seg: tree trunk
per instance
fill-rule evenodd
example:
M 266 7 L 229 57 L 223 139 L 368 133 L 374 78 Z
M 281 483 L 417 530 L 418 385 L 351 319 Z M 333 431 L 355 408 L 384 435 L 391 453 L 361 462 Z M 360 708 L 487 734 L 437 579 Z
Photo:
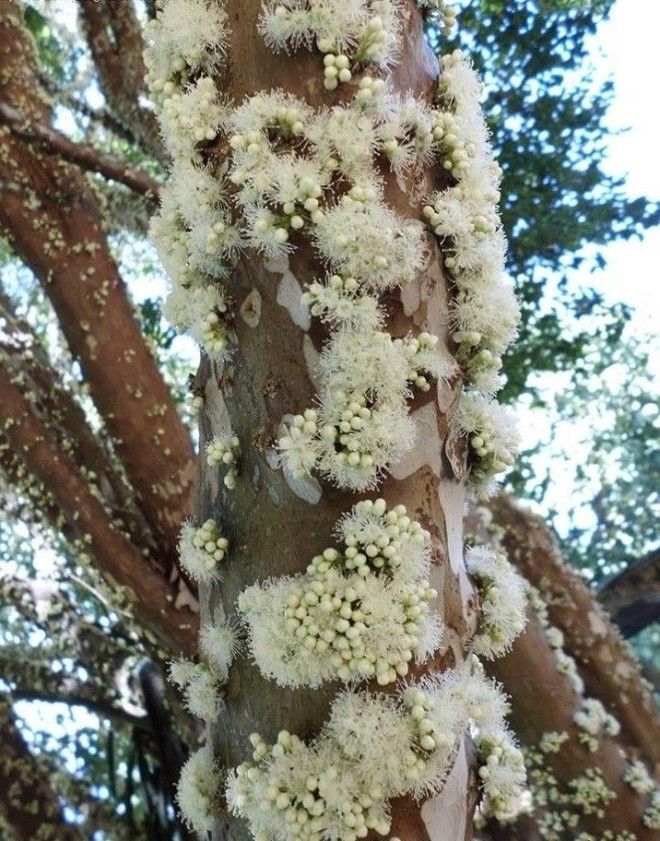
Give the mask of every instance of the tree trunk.
M 334 525 L 359 497 L 323 483 L 321 499 L 313 505 L 297 496 L 268 457 L 282 417 L 315 404 L 309 365 L 310 347 L 318 351 L 326 335 L 306 315 L 300 316 L 300 300 L 288 308 L 282 303 L 287 284 L 297 288 L 321 275 L 322 268 L 308 241 L 303 237 L 287 265 L 268 266 L 253 251 L 245 255 L 231 276 L 231 295 L 239 306 L 255 289 L 261 301 L 258 326 L 236 319 L 237 347 L 223 369 L 203 361 L 197 379 L 205 400 L 201 421 L 201 452 L 213 437 L 227 433 L 229 426 L 240 440 L 241 462 L 235 489 L 229 492 L 218 479 L 218 469 L 202 462 L 197 513 L 200 522 L 212 517 L 220 523 L 234 550 L 224 566 L 221 585 L 202 593 L 202 620 L 236 616 L 236 599 L 246 586 L 260 579 L 302 572 L 312 557 L 331 544 Z M 445 652 L 432 663 L 440 671 L 461 662 L 474 619 L 474 603 L 462 568 L 462 525 L 465 479 L 457 479 L 445 454 L 449 417 L 458 389 L 440 381 L 436 397 L 434 390 L 414 404 L 421 434 L 415 455 L 377 489 L 391 507 L 400 503 L 433 535 L 433 584 L 440 593 L 435 607 L 448 626 Z M 216 754 L 227 769 L 236 766 L 250 755 L 249 734 L 255 730 L 272 742 L 283 727 L 305 739 L 317 733 L 327 716 L 329 703 L 340 687 L 335 683 L 316 690 L 286 690 L 265 679 L 246 656 L 233 665 L 224 708 L 212 731 Z M 261 0 L 246 0 L 231 5 L 226 92 L 234 102 L 276 85 L 318 107 L 327 103 L 318 53 L 302 50 L 289 57 L 269 51 L 257 29 Z M 460 752 L 460 762 L 445 791 L 422 807 L 405 797 L 394 804 L 392 834 L 412 840 L 454 841 L 471 836 L 471 812 L 474 805 L 474 786 L 465 752 Z M 428 242 L 432 254 L 422 275 L 406 291 L 406 304 L 392 296 L 388 301 L 389 327 L 395 336 L 427 329 L 437 334 L 447 357 L 447 282 L 441 271 L 436 244 Z M 390 79 L 396 92 L 409 92 L 429 103 L 436 87 L 436 65 L 423 39 L 420 13 L 412 2 L 406 2 L 402 53 Z M 420 202 L 410 194 L 411 182 L 400 186 L 388 175 L 387 200 L 401 215 L 420 219 Z M 214 839 L 248 839 L 247 827 L 239 821 L 228 817 L 218 823 Z M 420 194 L 432 191 L 437 174 L 428 168 Z

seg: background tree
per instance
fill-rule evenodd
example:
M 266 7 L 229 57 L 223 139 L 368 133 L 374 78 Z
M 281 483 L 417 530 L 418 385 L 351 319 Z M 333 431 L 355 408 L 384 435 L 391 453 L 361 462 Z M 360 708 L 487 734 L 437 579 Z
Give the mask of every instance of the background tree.
M 163 686 L 134 667 L 144 657 L 161 664 L 175 652 L 193 652 L 197 605 L 194 594 L 176 569 L 176 537 L 192 479 L 192 450 L 182 421 L 191 419 L 180 388 L 192 363 L 179 355 L 171 332 L 160 319 L 158 302 L 143 293 L 144 280 L 159 270 L 143 237 L 165 158 L 150 114 L 136 95 L 140 61 L 139 26 L 154 9 L 126 5 L 80 3 L 86 37 L 72 37 L 73 9 L 25 5 L 25 23 L 37 42 L 38 64 L 34 61 L 13 9 L 2 15 L 3 224 L 8 244 L 4 257 L 3 348 L 3 469 L 6 476 L 3 537 L 8 566 L 2 622 L 4 687 L 21 722 L 22 763 L 39 756 L 38 779 L 47 779 L 61 808 L 44 815 L 43 825 L 78 824 L 84 837 L 170 837 L 187 832 L 172 819 L 170 788 L 182 755 L 174 737 L 164 751 Z M 473 5 L 462 13 L 459 35 L 479 61 L 490 94 L 486 104 L 504 172 L 504 220 L 511 242 L 512 273 L 522 276 L 523 339 L 507 363 L 509 398 L 521 393 L 530 370 L 584 370 L 565 412 L 575 411 L 591 377 L 605 368 L 578 325 L 567 340 L 566 313 L 595 315 L 604 348 L 611 348 L 620 334 L 625 313 L 607 313 L 593 293 L 574 300 L 563 283 L 561 311 L 546 312 L 550 274 L 576 258 L 579 245 L 634 233 L 655 220 L 655 209 L 643 200 L 629 202 L 601 169 L 607 90 L 585 98 L 584 36 L 606 10 L 557 12 L 529 3 L 514 12 L 491 3 Z M 599 496 L 597 536 L 567 543 L 580 564 L 609 572 L 620 564 L 624 527 L 612 530 L 610 512 L 620 512 L 622 525 L 634 511 L 635 532 L 627 540 L 625 562 L 649 548 L 650 524 L 632 491 L 647 479 L 653 418 L 640 398 L 639 417 L 649 431 L 638 436 L 625 402 L 608 397 L 630 446 L 608 430 L 596 442 L 600 454 L 615 451 L 625 464 L 613 487 Z M 9 787 L 14 803 L 6 814 L 19 838 L 24 815 L 31 814 L 32 789 L 22 799 Z M 176 731 L 194 748 L 197 730 L 170 695 Z M 640 381 L 639 355 L 621 352 L 624 367 Z M 523 462 L 516 488 L 539 484 Z M 561 224 L 563 209 L 583 220 L 583 227 Z M 139 331 L 122 277 L 138 300 Z M 36 710 L 50 710 L 45 728 L 35 727 Z M 514 670 L 506 685 L 516 700 L 517 690 Z M 80 706 L 95 710 L 99 717 L 83 719 Z M 55 101 L 54 111 L 42 100 L 46 91 Z M 65 733 L 61 744 L 50 733 Z

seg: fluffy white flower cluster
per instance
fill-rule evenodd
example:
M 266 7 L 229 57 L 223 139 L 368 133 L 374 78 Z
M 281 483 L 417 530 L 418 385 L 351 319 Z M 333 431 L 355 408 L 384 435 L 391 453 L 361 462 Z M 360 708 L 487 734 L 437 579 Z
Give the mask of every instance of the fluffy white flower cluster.
M 399 6 L 394 0 L 277 0 L 270 0 L 265 5 L 258 25 L 267 43 L 275 51 L 315 47 L 324 54 L 324 83 L 327 90 L 335 90 L 339 84 L 351 81 L 356 70 L 371 64 L 385 66 L 394 60 L 396 52 L 399 24 Z
M 571 790 L 570 801 L 572 805 L 578 809 L 585 815 L 592 815 L 601 819 L 605 816 L 605 807 L 616 798 L 616 793 L 607 786 L 600 768 L 587 768 L 585 772 L 571 780 L 568 785 Z
M 414 444 L 414 427 L 406 405 L 413 387 L 428 391 L 429 379 L 442 377 L 446 373 L 435 350 L 437 338 L 426 333 L 394 340 L 385 331 L 344 328 L 334 332 L 319 357 L 320 405 L 318 409 L 309 409 L 286 423 L 278 444 L 283 468 L 295 479 L 300 479 L 315 469 L 339 487 L 364 490 L 375 486 L 383 471 Z
M 421 227 L 417 222 L 405 222 L 381 200 L 375 187 L 354 186 L 331 208 L 323 212 L 313 230 L 316 246 L 323 259 L 339 274 L 356 278 L 364 289 L 381 292 L 413 280 L 423 264 L 425 254 Z
M 362 680 L 374 677 L 382 686 L 407 674 L 412 660 L 424 661 L 439 645 L 441 629 L 437 619 L 429 614 L 428 606 L 437 594 L 429 585 L 429 537 L 419 524 L 408 517 L 402 505 L 388 511 L 383 499 L 358 502 L 337 527 L 343 544 L 342 549 L 329 548 L 312 559 L 304 574 L 270 580 L 249 587 L 240 595 L 238 604 L 247 624 L 253 657 L 263 674 L 284 686 L 316 686 L 333 679 Z
M 225 683 L 228 677 L 230 667 L 239 648 L 239 640 L 237 628 L 227 622 L 220 624 L 207 622 L 200 628 L 199 641 L 200 651 L 211 669 L 221 683 Z
M 224 55 L 227 15 L 223 5 L 202 0 L 163 0 L 155 18 L 147 25 L 145 57 L 149 87 L 157 106 L 157 113 L 164 141 L 173 161 L 170 179 L 163 192 L 160 211 L 151 221 L 150 234 L 173 285 L 166 304 L 166 316 L 178 330 L 187 332 L 204 348 L 208 355 L 220 361 L 225 358 L 227 343 L 226 303 L 217 279 L 225 276 L 241 245 L 241 239 L 226 200 L 224 178 L 204 164 L 202 152 L 206 145 L 215 139 L 227 116 L 227 106 L 221 101 L 212 75 Z
M 200 145 L 215 140 L 226 112 L 219 99 L 215 84 L 210 76 L 203 76 L 182 91 L 178 90 L 163 99 L 159 117 L 163 138 L 167 149 L 174 159 L 199 160 L 198 149 Z
M 599 744 L 599 738 L 604 735 L 615 736 L 620 732 L 620 725 L 616 718 L 606 711 L 600 700 L 592 698 L 584 698 L 582 702 L 580 709 L 573 714 L 574 723 L 583 731 L 579 734 L 579 741 L 592 752 L 597 751 Z
M 222 792 L 220 771 L 215 763 L 209 746 L 204 746 L 192 754 L 183 766 L 177 788 L 176 798 L 180 809 L 186 823 L 191 830 L 203 836 L 212 829 L 214 821 L 220 809 Z
M 480 662 L 474 655 L 466 666 L 466 672 L 456 670 L 445 673 L 440 680 L 452 690 L 444 697 L 456 707 L 463 710 L 474 729 L 474 739 L 480 763 L 479 774 L 485 799 L 482 812 L 493 815 L 499 820 L 509 820 L 519 813 L 522 806 L 526 775 L 523 755 L 506 725 L 505 719 L 509 709 L 508 701 L 497 683 L 487 678 Z
M 441 790 L 459 739 L 470 724 L 477 727 L 484 790 L 497 813 L 510 815 L 525 783 L 520 754 L 503 725 L 506 702 L 498 688 L 478 670 L 452 671 L 387 695 L 353 691 L 341 692 L 333 701 L 329 718 L 316 740 L 310 744 L 283 730 L 274 746 L 268 746 L 258 734 L 252 735 L 253 756 L 228 777 L 227 796 L 229 807 L 236 814 L 247 819 L 256 841 L 286 841 L 292 837 L 313 841 L 354 841 L 367 835 L 370 829 L 383 836 L 390 831 L 389 799 L 406 794 L 422 798 Z
M 555 754 L 559 752 L 563 744 L 570 738 L 568 733 L 565 731 L 546 731 L 543 734 L 539 743 L 539 750 L 544 754 Z
M 491 489 L 493 476 L 507 469 L 512 465 L 519 448 L 519 436 L 513 415 L 508 409 L 502 406 L 492 397 L 475 391 L 466 391 L 461 394 L 454 420 L 461 432 L 467 436 L 471 453 L 474 459 L 472 478 L 488 493 Z
M 228 435 L 214 437 L 207 445 L 206 450 L 206 461 L 209 466 L 221 466 L 229 468 L 223 477 L 223 482 L 227 489 L 233 490 L 235 486 L 238 473 L 238 461 L 240 450 L 240 444 L 239 440 L 236 436 Z
M 635 760 L 628 765 L 623 775 L 623 779 L 634 790 L 640 794 L 647 794 L 651 792 L 655 789 L 655 782 L 643 762 L 639 760 Z
M 158 100 L 184 87 L 192 75 L 200 70 L 209 73 L 217 69 L 224 56 L 227 33 L 227 14 L 222 4 L 212 3 L 207 0 L 160 0 L 155 18 L 146 24 L 144 32 L 146 44 L 144 58 L 147 69 L 146 79 L 151 93 Z
M 579 695 L 584 694 L 584 683 L 579 673 L 575 659 L 569 655 L 563 650 L 564 640 L 563 634 L 560 629 L 550 625 L 546 606 L 537 589 L 528 585 L 527 595 L 529 604 L 536 614 L 543 629 L 546 639 L 552 650 L 558 672 L 566 676 L 573 690 Z
M 390 831 L 389 800 L 396 796 L 437 790 L 446 776 L 456 741 L 465 729 L 467 721 L 458 708 L 449 703 L 443 681 L 439 680 L 407 689 L 392 696 L 348 691 L 335 697 L 329 719 L 317 739 L 310 746 L 286 731 L 280 732 L 276 745 L 268 746 L 257 733 L 251 737 L 254 749 L 252 761 L 245 762 L 230 775 L 226 800 L 234 813 L 246 818 L 256 841 L 284 841 L 293 837 L 313 841 L 354 841 L 367 835 L 370 829 L 384 836 Z
M 376 298 L 367 294 L 362 294 L 359 282 L 353 277 L 343 277 L 337 274 L 328 276 L 324 281 L 316 280 L 307 286 L 303 296 L 303 302 L 309 306 L 311 314 L 335 328 L 342 326 L 354 329 L 372 330 L 381 325 L 383 316 Z
M 524 580 L 518 573 L 502 552 L 484 546 L 468 548 L 465 559 L 467 571 L 476 582 L 481 601 L 481 614 L 478 631 L 473 640 L 473 649 L 476 654 L 491 659 L 501 656 L 509 650 L 513 642 L 523 630 L 526 622 L 526 586 Z
M 660 790 L 656 790 L 653 794 L 650 805 L 645 810 L 642 817 L 642 823 L 650 829 L 660 830 Z
M 187 659 L 174 660 L 170 664 L 170 678 L 182 691 L 186 705 L 190 712 L 206 722 L 212 722 L 218 714 L 221 704 L 221 687 L 228 680 L 229 668 L 238 649 L 238 636 L 235 628 L 228 623 L 218 624 L 207 622 L 200 628 L 200 652 L 206 661 L 197 663 Z
M 187 708 L 195 716 L 207 722 L 211 722 L 217 716 L 221 702 L 220 691 L 222 680 L 206 663 L 196 663 L 187 659 L 181 659 L 170 662 L 170 678 L 182 691 Z
M 443 58 L 440 91 L 441 110 L 436 117 L 437 126 L 435 133 L 443 165 L 456 179 L 456 184 L 434 195 L 424 209 L 424 215 L 441 242 L 446 266 L 458 288 L 453 310 L 454 339 L 458 345 L 458 357 L 472 383 L 488 392 L 498 389 L 502 354 L 515 337 L 519 311 L 514 292 L 505 272 L 506 241 L 500 223 L 498 211 L 500 170 L 493 158 L 487 130 L 479 104 L 481 88 L 478 78 L 467 59 L 459 51 Z
M 504 822 L 515 818 L 520 810 L 521 799 L 526 780 L 525 764 L 523 754 L 514 742 L 509 732 L 503 729 L 491 734 L 480 734 L 477 740 L 479 760 L 481 764 L 479 770 L 479 776 L 482 782 L 483 793 L 486 800 L 486 811 L 499 821 Z
M 182 527 L 179 544 L 179 555 L 182 566 L 195 581 L 208 584 L 217 579 L 218 575 L 218 565 L 225 557 L 229 544 L 227 539 L 220 534 L 218 527 L 213 519 L 208 519 L 201 527 L 197 528 L 190 522 L 185 522 Z

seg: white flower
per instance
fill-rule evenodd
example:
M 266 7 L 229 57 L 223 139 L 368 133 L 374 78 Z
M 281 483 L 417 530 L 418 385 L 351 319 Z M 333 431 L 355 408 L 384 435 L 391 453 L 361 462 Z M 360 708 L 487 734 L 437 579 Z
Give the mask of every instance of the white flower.
M 398 216 L 383 202 L 378 201 L 373 187 L 359 187 L 355 186 L 329 210 L 325 210 L 312 229 L 317 248 L 331 270 L 345 276 L 354 277 L 364 288 L 382 291 L 411 281 L 420 270 L 425 256 L 421 225 L 416 222 L 406 221 Z
M 639 760 L 635 760 L 628 765 L 623 775 L 623 779 L 637 792 L 641 794 L 647 794 L 653 791 L 655 787 L 655 783 L 643 762 Z
M 616 718 L 606 711 L 603 705 L 598 699 L 588 698 L 582 700 L 582 704 L 579 710 L 573 714 L 573 719 L 577 726 L 583 731 L 579 736 L 579 741 L 593 753 L 598 749 L 599 739 L 604 735 L 616 736 L 620 731 L 620 725 Z
M 221 680 L 206 664 L 201 663 L 197 664 L 187 660 L 178 660 L 170 663 L 170 676 L 172 680 L 182 690 L 187 708 L 193 715 L 202 719 L 206 722 L 212 722 L 217 716 L 221 702 L 220 688 Z
M 475 459 L 472 476 L 477 483 L 486 484 L 489 478 L 508 469 L 513 463 L 519 447 L 519 435 L 512 413 L 489 396 L 474 392 L 463 392 L 460 397 L 454 420 L 459 430 L 468 437 L 470 449 Z
M 481 599 L 481 614 L 478 631 L 473 640 L 473 646 L 476 654 L 492 659 L 504 655 L 525 626 L 526 588 L 524 580 L 516 571 L 504 554 L 488 547 L 471 547 L 466 552 L 466 569 L 476 582 Z
M 226 115 L 226 107 L 221 104 L 213 79 L 207 76 L 203 76 L 184 91 L 177 91 L 166 97 L 163 101 L 160 120 L 163 137 L 166 147 L 173 158 L 196 160 L 198 146 L 214 140 Z
M 208 662 L 211 668 L 221 682 L 225 682 L 228 676 L 229 668 L 239 648 L 237 629 L 231 623 L 216 624 L 209 622 L 202 625 L 200 632 L 200 651 Z
M 220 789 L 220 773 L 215 763 L 208 747 L 202 747 L 191 755 L 183 767 L 177 787 L 176 798 L 183 817 L 189 828 L 201 835 L 211 830 L 219 807 Z
M 428 605 L 437 595 L 428 582 L 429 569 L 428 534 L 408 517 L 402 505 L 388 511 L 383 500 L 359 502 L 338 525 L 338 535 L 343 538 L 344 550 L 329 548 L 312 560 L 304 574 L 261 582 L 244 590 L 237 602 L 248 626 L 250 644 L 255 661 L 264 675 L 285 686 L 318 686 L 329 680 L 338 678 L 345 681 L 375 677 L 380 684 L 389 683 L 406 674 L 413 658 L 421 660 L 431 655 L 439 643 L 441 630 L 438 620 L 428 618 Z
M 148 71 L 146 77 L 152 94 L 157 98 L 172 91 L 186 82 L 192 72 L 201 70 L 210 73 L 217 69 L 224 55 L 227 33 L 227 14 L 223 3 L 211 3 L 206 0 L 165 0 L 160 6 L 154 19 L 145 25 L 145 38 L 147 45 L 143 54 Z
M 210 519 L 197 529 L 191 522 L 185 522 L 182 526 L 179 544 L 179 555 L 182 566 L 190 576 L 198 582 L 209 583 L 217 579 L 218 575 L 218 564 L 224 559 L 229 545 L 227 539 L 221 535 L 214 520 Z

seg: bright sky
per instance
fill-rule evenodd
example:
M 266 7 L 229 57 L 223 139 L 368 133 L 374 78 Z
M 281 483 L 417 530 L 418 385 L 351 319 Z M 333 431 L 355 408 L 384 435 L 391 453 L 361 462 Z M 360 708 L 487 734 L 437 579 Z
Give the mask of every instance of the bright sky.
M 660 165 L 658 156 L 660 125 L 658 82 L 660 78 L 660 50 L 657 37 L 660 30 L 660 4 L 654 0 L 618 0 L 609 20 L 602 24 L 592 42 L 592 58 L 603 78 L 612 77 L 615 85 L 615 98 L 609 113 L 608 125 L 619 133 L 608 140 L 608 168 L 613 175 L 625 176 L 630 196 L 644 195 L 660 202 Z M 590 280 L 605 292 L 611 300 L 623 300 L 637 307 L 636 322 L 640 327 L 656 331 L 660 314 L 660 296 L 656 292 L 660 275 L 658 257 L 660 250 L 660 227 L 647 232 L 642 241 L 636 240 L 611 245 L 603 250 L 608 265 L 603 271 L 590 276 Z
M 592 60 L 600 78 L 614 80 L 614 99 L 608 117 L 608 125 L 616 134 L 608 139 L 607 169 L 612 175 L 626 178 L 626 191 L 632 197 L 643 196 L 660 202 L 660 165 L 658 161 L 658 138 L 660 134 L 660 119 L 657 83 L 660 78 L 660 50 L 656 39 L 660 28 L 660 4 L 654 0 L 618 0 L 608 20 L 600 25 L 590 44 Z M 611 304 L 621 300 L 635 308 L 631 327 L 643 335 L 655 334 L 658 347 L 658 324 L 660 320 L 660 296 L 657 289 L 660 284 L 660 227 L 646 232 L 643 238 L 614 243 L 599 250 L 606 260 L 606 268 L 592 273 L 586 270 L 571 273 L 573 283 L 597 288 Z M 572 525 L 586 526 L 592 518 L 588 509 L 576 510 L 571 468 L 588 457 L 588 442 L 591 425 L 604 419 L 587 416 L 577 423 L 559 425 L 550 436 L 548 418 L 544 409 L 531 411 L 520 408 L 518 414 L 525 449 L 542 441 L 548 446 L 536 463 L 545 468 L 553 455 L 561 452 L 569 457 L 568 465 L 559 463 L 546 499 L 560 514 L 559 526 L 562 530 Z M 549 392 L 561 387 L 561 377 L 542 376 Z M 652 368 L 660 378 L 660 351 L 652 362 Z

